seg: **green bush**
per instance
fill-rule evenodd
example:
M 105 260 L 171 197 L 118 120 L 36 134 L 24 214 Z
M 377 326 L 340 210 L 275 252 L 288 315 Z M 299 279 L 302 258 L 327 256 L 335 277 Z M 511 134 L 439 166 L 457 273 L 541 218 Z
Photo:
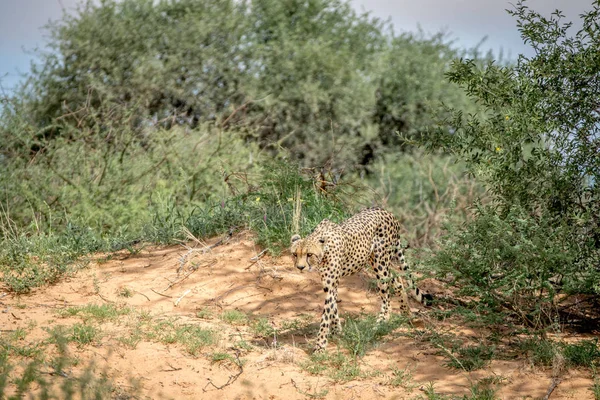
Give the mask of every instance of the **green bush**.
M 458 163 L 451 157 L 440 154 L 429 154 L 418 150 L 411 152 L 386 154 L 372 164 L 372 174 L 365 179 L 365 183 L 375 190 L 371 194 L 365 196 L 369 203 L 381 204 L 396 215 L 401 222 L 404 230 L 403 235 L 412 248 L 432 249 L 436 247 L 437 241 L 445 231 L 444 223 L 460 223 L 468 219 L 472 213 L 471 207 L 474 201 L 486 197 L 482 185 L 468 175 L 464 163 Z
M 20 141 L 18 145 L 37 152 L 42 148 L 36 140 L 71 139 L 72 133 L 65 126 L 96 128 L 91 134 L 106 136 L 97 122 L 84 115 L 91 109 L 97 119 L 104 120 L 122 114 L 129 128 L 139 128 L 152 123 L 167 130 L 179 126 L 195 128 L 207 123 L 226 129 L 243 130 L 246 138 L 276 153 L 282 145 L 304 166 L 322 165 L 327 161 L 346 167 L 368 164 L 380 155 L 406 141 L 398 139 L 398 132 L 407 138 L 422 135 L 437 122 L 436 111 L 441 111 L 440 102 L 467 110 L 474 106 L 457 86 L 442 79 L 452 59 L 464 54 L 442 35 L 427 36 L 422 33 L 395 35 L 389 24 L 366 14 L 357 13 L 347 0 L 248 0 L 165 0 L 156 2 L 147 0 L 106 0 L 101 2 L 84 2 L 73 12 L 48 25 L 50 51 L 39 54 L 39 64 L 34 65 L 27 83 L 17 92 L 16 100 L 7 108 L 21 117 L 35 139 Z M 137 139 L 146 140 L 148 136 L 140 131 Z
M 451 81 L 459 84 L 484 109 L 483 113 L 466 115 L 457 109 L 446 122 L 453 129 L 440 129 L 423 141 L 429 149 L 442 149 L 466 163 L 468 171 L 484 185 L 490 198 L 486 205 L 477 205 L 474 220 L 450 230 L 441 243 L 441 250 L 430 261 L 430 265 L 464 292 L 475 297 L 492 312 L 502 311 L 533 327 L 542 328 L 555 323 L 558 314 L 553 302 L 558 292 L 600 294 L 600 192 L 599 187 L 600 169 L 597 100 L 600 94 L 596 61 L 600 35 L 596 21 L 600 12 L 600 4 L 594 3 L 591 11 L 582 15 L 583 29 L 571 37 L 567 36 L 567 26 L 560 22 L 560 11 L 547 19 L 519 2 L 511 13 L 516 17 L 523 40 L 532 44 L 535 54 L 530 58 L 520 56 L 515 66 L 499 66 L 491 62 L 482 69 L 474 60 L 457 60 L 448 75 Z

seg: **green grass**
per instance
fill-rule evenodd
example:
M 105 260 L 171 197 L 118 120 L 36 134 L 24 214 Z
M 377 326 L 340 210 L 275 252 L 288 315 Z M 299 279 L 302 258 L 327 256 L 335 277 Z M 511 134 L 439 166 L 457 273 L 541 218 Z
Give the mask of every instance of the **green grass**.
M 565 344 L 563 348 L 563 352 L 565 359 L 570 366 L 590 368 L 596 366 L 598 361 L 600 358 L 600 351 L 598 347 L 598 339 L 592 340 L 583 340 L 577 343 L 569 344 Z
M 465 400 L 497 400 L 496 392 L 498 391 L 498 387 L 505 379 L 502 377 L 495 376 L 491 376 L 479 380 L 472 383 L 469 389 L 470 393 L 462 398 Z
M 419 385 L 413 381 L 412 371 L 407 367 L 403 369 L 400 369 L 396 367 L 392 367 L 392 375 L 389 381 L 389 385 L 396 387 L 402 387 L 410 393 Z
M 196 317 L 203 319 L 208 319 L 212 318 L 213 314 L 213 313 L 209 308 L 205 307 L 204 308 L 200 310 L 196 313 Z
M 591 386 L 589 390 L 591 391 L 593 396 L 594 396 L 594 400 L 600 400 L 600 381 L 597 377 L 596 379 L 595 377 L 593 385 Z
M 92 325 L 84 324 L 77 323 L 72 326 L 71 331 L 70 340 L 76 343 L 80 346 L 84 346 L 96 342 L 100 338 L 101 334 L 100 329 Z
M 250 324 L 251 331 L 254 336 L 261 339 L 266 339 L 278 336 L 290 335 L 299 336 L 310 336 L 316 334 L 317 328 L 312 322 L 313 316 L 306 314 L 302 314 L 297 318 L 281 321 L 281 328 L 276 328 L 267 318 L 261 317 L 253 320 Z
M 254 336 L 264 339 L 270 338 L 277 334 L 278 331 L 275 328 L 268 320 L 267 318 L 262 317 L 255 320 L 251 323 L 251 331 Z
M 318 325 L 312 323 L 314 316 L 307 314 L 302 314 L 297 318 L 282 321 L 280 330 L 279 331 L 280 335 L 310 336 L 316 335 L 318 330 Z
M 554 342 L 537 337 L 526 339 L 518 343 L 518 349 L 526 355 L 534 366 L 539 366 L 548 367 L 553 365 L 554 361 L 561 350 L 559 346 Z
M 344 382 L 356 379 L 366 375 L 360 368 L 358 358 L 347 356 L 338 350 L 334 353 L 325 352 L 321 353 L 315 353 L 310 356 L 308 360 L 300 364 L 303 369 L 310 374 L 315 375 L 325 375 L 333 380 L 337 382 Z
M 292 163 L 281 161 L 272 161 L 266 165 L 262 165 L 252 181 L 245 182 L 246 187 L 239 190 L 242 194 L 211 196 L 203 202 L 183 202 L 165 190 L 146 200 L 147 204 L 143 205 L 138 201 L 128 197 L 123 204 L 109 202 L 100 210 L 92 203 L 84 205 L 94 210 L 74 208 L 70 209 L 75 215 L 70 215 L 65 207 L 60 215 L 54 214 L 48 209 L 43 223 L 20 225 L 11 220 L 9 215 L 0 220 L 0 275 L 4 284 L 12 291 L 24 294 L 33 288 L 57 282 L 62 277 L 88 265 L 90 259 L 85 255 L 96 252 L 109 252 L 128 249 L 133 255 L 141 249 L 137 242 L 169 243 L 186 238 L 184 231 L 188 231 L 200 239 L 233 232 L 238 229 L 247 228 L 255 232 L 258 244 L 269 249 L 272 254 L 279 254 L 288 247 L 290 237 L 295 233 L 308 234 L 324 217 L 339 221 L 347 216 L 346 208 L 335 194 L 335 189 L 325 197 L 315 190 L 312 178 L 302 174 L 299 168 Z M 137 216 L 131 225 L 114 220 L 111 227 L 106 227 L 99 216 L 104 214 L 128 219 Z M 130 298 L 134 294 L 129 288 L 122 288 L 117 295 Z M 295 215 L 295 201 L 297 195 L 302 202 L 301 214 Z M 135 209 L 128 213 L 126 207 L 135 205 Z M 92 216 L 88 216 L 91 211 L 99 211 Z M 129 196 L 126 189 L 121 195 Z
M 418 397 L 420 398 L 424 398 L 428 400 L 452 400 L 452 397 L 445 395 L 437 393 L 435 387 L 434 382 L 430 382 L 423 386 L 423 389 L 424 397 Z
M 211 361 L 216 363 L 217 362 L 226 361 L 224 360 L 233 361 L 235 360 L 230 354 L 223 352 L 215 352 L 210 355 L 210 357 Z
M 82 306 L 78 306 L 68 307 L 58 311 L 59 315 L 63 317 L 69 317 L 80 316 L 84 321 L 88 321 L 92 320 L 98 322 L 115 321 L 118 317 L 130 314 L 133 310 L 130 308 L 109 303 L 107 304 L 89 304 Z
M 223 321 L 231 325 L 246 325 L 249 321 L 248 317 L 245 313 L 238 310 L 227 310 L 222 313 L 220 317 Z
M 43 350 L 39 342 L 34 342 L 26 343 L 25 340 L 27 336 L 27 331 L 23 328 L 19 328 L 14 331 L 7 334 L 0 335 L 0 352 L 5 353 L 11 356 L 16 356 L 34 359 L 42 354 Z
M 234 344 L 235 348 L 242 350 L 244 352 L 249 352 L 253 350 L 253 346 L 251 344 L 244 340 L 240 340 Z
M 495 353 L 495 348 L 492 346 L 480 344 L 481 345 L 459 347 L 453 351 L 452 357 L 449 358 L 445 365 L 457 369 L 462 369 L 466 371 L 472 371 L 483 368 L 491 361 Z
M 109 378 L 105 371 L 97 371 L 96 366 L 92 363 L 85 364 L 75 372 L 70 367 L 80 365 L 79 360 L 68 355 L 66 345 L 72 338 L 64 335 L 68 329 L 50 329 L 53 338 L 49 341 L 57 345 L 58 354 L 50 359 L 45 361 L 43 354 L 39 354 L 27 363 L 17 362 L 9 356 L 9 352 L 0 347 L 0 398 L 9 400 L 25 398 L 56 399 L 96 399 L 115 398 L 124 399 L 137 398 L 140 391 L 139 385 L 133 379 L 130 385 L 121 386 Z M 15 374 L 16 369 L 21 372 Z M 7 395 L 10 390 L 12 396 Z
M 169 319 L 170 320 L 150 321 L 141 326 L 145 338 L 168 344 L 181 344 L 189 354 L 193 356 L 198 356 L 203 348 L 216 344 L 219 335 L 214 330 L 203 328 L 197 325 L 177 324 L 175 320 Z
M 338 342 L 341 346 L 349 351 L 352 356 L 357 357 L 363 356 L 368 350 L 374 347 L 381 342 L 383 338 L 391 333 L 400 326 L 406 323 L 407 319 L 402 316 L 394 314 L 389 321 L 383 321 L 377 324 L 375 315 L 362 315 L 358 317 L 347 316 L 343 325 L 342 332 L 333 340 Z

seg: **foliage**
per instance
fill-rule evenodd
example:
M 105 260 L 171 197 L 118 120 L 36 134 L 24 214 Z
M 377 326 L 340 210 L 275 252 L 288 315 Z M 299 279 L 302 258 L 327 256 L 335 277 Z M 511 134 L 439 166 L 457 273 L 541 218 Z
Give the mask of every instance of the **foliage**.
M 200 238 L 227 233 L 243 227 L 256 231 L 258 243 L 276 254 L 286 248 L 292 233 L 306 234 L 324 218 L 339 220 L 361 205 L 386 204 L 367 193 L 363 183 L 379 182 L 376 173 L 390 163 L 390 179 L 408 175 L 405 168 L 415 169 L 415 177 L 402 182 L 403 194 L 425 185 L 425 195 L 394 197 L 389 180 L 378 189 L 396 210 L 416 210 L 402 215 L 407 225 L 417 226 L 409 237 L 414 245 L 430 244 L 439 233 L 439 221 L 458 197 L 470 195 L 471 182 L 459 177 L 461 166 L 426 172 L 424 163 L 443 164 L 437 156 L 418 162 L 419 155 L 395 161 L 414 137 L 423 137 L 436 123 L 441 101 L 462 111 L 476 108 L 458 86 L 443 79 L 452 58 L 467 53 L 454 47 L 443 35 L 395 34 L 388 23 L 356 11 L 346 0 L 208 0 L 104 0 L 83 2 L 75 11 L 48 25 L 48 51 L 41 53 L 26 82 L 0 105 L 0 276 L 9 289 L 20 292 L 52 282 L 86 264 L 85 253 L 126 249 L 135 253 L 139 242 L 169 243 L 190 233 Z M 457 218 L 465 213 L 459 200 Z
M 442 149 L 466 163 L 468 171 L 484 184 L 491 198 L 487 205 L 476 205 L 476 219 L 461 227 L 451 229 L 441 243 L 441 250 L 429 261 L 432 266 L 461 289 L 462 293 L 474 296 L 492 312 L 502 311 L 533 327 L 542 328 L 556 322 L 557 312 L 553 302 L 558 292 L 600 294 L 600 192 L 598 184 L 600 176 L 600 148 L 599 119 L 597 99 L 600 92 L 597 51 L 599 38 L 597 21 L 600 5 L 596 0 L 589 12 L 582 15 L 583 28 L 572 37 L 566 32 L 570 24 L 561 23 L 562 13 L 556 12 L 547 19 L 519 2 L 511 12 L 516 18 L 523 39 L 532 45 L 535 55 L 530 58 L 521 55 L 515 66 L 499 66 L 492 62 L 481 69 L 474 60 L 457 60 L 448 74 L 450 80 L 462 86 L 473 100 L 482 106 L 484 113 L 467 115 L 456 109 L 446 123 L 453 129 L 440 129 L 423 141 L 429 149 Z
M 397 132 L 408 138 L 422 134 L 436 123 L 440 102 L 467 110 L 474 108 L 463 92 L 442 78 L 451 60 L 466 53 L 453 47 L 443 34 L 428 36 L 421 33 L 396 35 L 388 23 L 365 14 L 358 14 L 346 0 L 245 0 L 160 0 L 104 0 L 99 2 L 85 1 L 76 11 L 49 25 L 49 51 L 41 53 L 28 81 L 17 94 L 18 102 L 6 108 L 23 117 L 36 140 L 69 139 L 72 133 L 65 126 L 97 128 L 92 134 L 106 136 L 102 124 L 81 115 L 91 108 L 100 121 L 126 110 L 128 127 L 139 128 L 151 123 L 168 130 L 176 126 L 195 128 L 207 123 L 219 128 L 243 130 L 248 139 L 276 153 L 282 145 L 305 166 L 321 165 L 330 159 L 337 166 L 367 165 L 380 155 L 404 142 L 398 138 Z M 19 143 L 35 152 L 41 150 L 37 143 Z M 138 139 L 148 138 L 140 129 Z
M 386 154 L 372 164 L 372 174 L 367 177 L 366 182 L 374 191 L 364 196 L 369 203 L 381 204 L 385 208 L 393 212 L 402 223 L 403 237 L 413 249 L 431 249 L 436 247 L 436 242 L 445 231 L 444 224 L 455 224 L 463 222 L 470 217 L 472 204 L 477 199 L 486 199 L 482 186 L 465 173 L 465 165 L 448 156 L 440 154 L 427 154 L 420 150 L 411 152 Z

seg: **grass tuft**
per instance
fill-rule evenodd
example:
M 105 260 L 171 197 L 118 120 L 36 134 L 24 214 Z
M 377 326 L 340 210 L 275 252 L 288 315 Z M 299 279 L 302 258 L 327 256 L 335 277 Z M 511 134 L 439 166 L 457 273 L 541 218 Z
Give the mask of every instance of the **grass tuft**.
M 338 342 L 355 357 L 361 357 L 370 349 L 374 347 L 380 342 L 382 338 L 388 335 L 400 326 L 406 323 L 406 318 L 399 315 L 393 315 L 389 321 L 383 321 L 377 324 L 375 316 L 371 315 L 363 315 L 359 317 L 347 316 L 343 325 L 342 331 L 337 338 Z

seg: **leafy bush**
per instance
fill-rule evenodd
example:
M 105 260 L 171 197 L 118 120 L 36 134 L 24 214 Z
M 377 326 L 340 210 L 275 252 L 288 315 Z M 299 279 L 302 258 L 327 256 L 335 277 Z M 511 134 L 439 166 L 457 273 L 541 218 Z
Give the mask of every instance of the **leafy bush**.
M 373 173 L 364 181 L 374 189 L 373 195 L 365 196 L 369 203 L 381 204 L 396 215 L 402 223 L 404 231 L 403 236 L 413 248 L 431 249 L 436 247 L 437 241 L 444 232 L 444 223 L 460 223 L 468 219 L 472 213 L 471 206 L 476 199 L 486 198 L 482 185 L 466 173 L 465 164 L 456 162 L 452 157 L 439 154 L 428 154 L 417 150 L 412 152 L 386 154 L 371 165 Z
M 560 24 L 560 11 L 546 19 L 520 2 L 511 13 L 515 16 L 523 39 L 532 45 L 536 54 L 530 58 L 521 55 L 515 66 L 500 66 L 490 63 L 482 69 L 472 60 L 457 60 L 448 75 L 450 80 L 459 84 L 485 111 L 478 114 L 466 115 L 456 109 L 447 123 L 452 129 L 440 129 L 423 142 L 430 149 L 442 149 L 465 162 L 470 173 L 483 183 L 491 198 L 486 206 L 477 205 L 475 220 L 452 230 L 441 242 L 442 250 L 431 259 L 431 265 L 460 288 L 463 293 L 474 296 L 490 310 L 507 312 L 526 324 L 540 328 L 556 322 L 557 308 L 552 304 L 558 292 L 600 294 L 600 192 L 599 121 L 597 99 L 600 93 L 597 57 L 600 4 L 594 3 L 592 10 L 582 15 L 583 28 L 572 37 L 567 36 L 568 24 Z
M 247 0 L 168 0 L 157 2 L 145 0 L 106 1 L 85 2 L 73 13 L 48 26 L 50 52 L 39 53 L 40 63 L 32 68 L 30 79 L 17 94 L 19 100 L 9 107 L 24 119 L 37 139 L 70 139 L 72 134 L 65 126 L 97 128 L 92 134 L 105 136 L 96 122 L 82 115 L 90 108 L 101 121 L 120 113 L 127 119 L 127 127 L 138 128 L 153 122 L 166 130 L 181 125 L 195 129 L 206 122 L 225 129 L 243 130 L 248 139 L 277 153 L 281 145 L 290 150 L 293 157 L 305 166 L 321 165 L 328 160 L 339 166 L 367 165 L 379 155 L 405 141 L 398 139 L 397 131 L 408 137 L 420 135 L 435 124 L 440 101 L 470 111 L 474 107 L 456 85 L 444 81 L 443 75 L 452 59 L 466 53 L 456 48 L 442 35 L 406 34 L 397 36 L 386 22 L 355 11 L 347 0 Z M 23 141 L 34 152 L 41 150 L 37 144 Z M 144 140 L 148 137 L 140 130 L 138 138 Z

